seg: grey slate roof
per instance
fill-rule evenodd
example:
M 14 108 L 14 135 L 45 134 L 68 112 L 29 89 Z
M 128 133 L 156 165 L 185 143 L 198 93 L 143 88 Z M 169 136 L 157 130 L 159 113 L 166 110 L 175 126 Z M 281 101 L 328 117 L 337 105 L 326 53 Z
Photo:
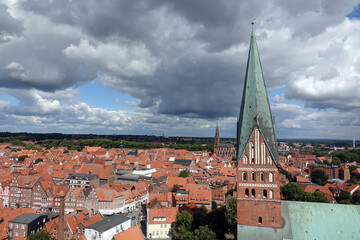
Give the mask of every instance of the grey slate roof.
M 25 213 L 21 215 L 9 221 L 9 222 L 16 223 L 28 224 L 34 221 L 43 216 L 45 216 L 41 214 L 29 213 Z
M 190 166 L 192 162 L 192 160 L 184 159 L 175 159 L 174 163 L 172 164 L 178 164 L 184 166 Z
M 131 219 L 121 214 L 117 214 L 119 215 L 113 215 L 100 221 L 88 226 L 88 227 L 85 228 L 92 229 L 93 229 L 102 233 L 105 232 L 110 229 L 125 222 Z
M 86 180 L 91 180 L 99 178 L 99 176 L 94 174 L 90 174 L 76 173 L 72 173 L 74 174 L 69 174 L 69 177 L 68 175 L 67 179 L 71 179 Z
M 265 239 L 270 240 L 275 239 L 312 240 L 316 239 L 333 240 L 344 239 L 351 240 L 360 239 L 360 205 L 354 205 L 334 204 L 324 203 L 300 202 L 293 201 L 281 201 L 282 219 L 282 227 L 277 229 L 273 228 L 253 226 L 238 225 L 238 239 L 252 239 L 250 240 Z

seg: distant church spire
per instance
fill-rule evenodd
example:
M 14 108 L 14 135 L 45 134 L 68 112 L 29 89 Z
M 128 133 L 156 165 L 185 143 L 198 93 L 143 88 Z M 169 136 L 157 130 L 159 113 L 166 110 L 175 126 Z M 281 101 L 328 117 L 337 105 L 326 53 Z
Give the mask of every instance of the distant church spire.
M 220 145 L 220 141 L 219 128 L 217 123 L 216 129 L 214 141 L 214 151 L 216 151 L 216 150 Z
M 278 157 L 275 130 L 265 83 L 262 70 L 256 39 L 252 28 L 251 34 L 250 49 L 249 49 L 247 66 L 243 92 L 240 112 L 238 124 L 237 149 L 237 163 L 243 155 L 248 142 L 256 126 L 258 126 L 259 129 L 264 138 L 265 142 L 276 165 L 278 165 Z

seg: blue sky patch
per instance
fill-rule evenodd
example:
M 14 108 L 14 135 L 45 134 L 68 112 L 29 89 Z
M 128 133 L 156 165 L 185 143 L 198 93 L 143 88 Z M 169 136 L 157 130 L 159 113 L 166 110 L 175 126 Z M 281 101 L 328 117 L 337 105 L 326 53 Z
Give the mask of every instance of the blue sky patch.
M 111 89 L 98 82 L 99 81 L 95 80 L 93 82 L 83 85 L 79 87 L 80 91 L 79 97 L 81 101 L 86 102 L 90 107 L 95 108 L 103 108 L 109 110 L 115 111 L 120 110 L 134 109 L 136 107 L 125 104 L 127 102 L 137 102 L 135 98 L 128 94 L 121 93 L 117 91 Z
M 19 100 L 13 96 L 8 94 L 1 94 L 0 97 L 1 100 L 7 101 L 11 103 L 11 105 L 17 105 L 19 104 Z
M 353 9 L 347 16 L 348 18 L 352 19 L 356 18 L 354 19 L 360 19 L 360 4 L 356 5 Z

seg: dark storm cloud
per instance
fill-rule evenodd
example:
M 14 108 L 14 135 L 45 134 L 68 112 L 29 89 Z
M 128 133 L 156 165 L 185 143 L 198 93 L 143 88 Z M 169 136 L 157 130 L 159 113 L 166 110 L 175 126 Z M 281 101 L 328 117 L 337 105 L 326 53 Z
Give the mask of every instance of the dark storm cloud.
M 118 125 L 131 127 L 131 122 L 135 122 L 133 129 L 144 124 L 144 128 L 158 131 L 180 132 L 184 129 L 190 133 L 195 126 L 203 133 L 214 127 L 215 121 L 226 121 L 238 116 L 251 28 L 250 21 L 256 16 L 255 28 L 268 89 L 287 88 L 282 100 L 294 99 L 304 103 L 306 107 L 325 109 L 332 108 L 345 112 L 356 106 L 360 99 L 350 96 L 358 93 L 359 85 L 356 79 L 360 68 L 360 58 L 356 47 L 358 38 L 356 21 L 346 22 L 345 17 L 355 5 L 355 1 L 266 1 L 258 0 L 252 1 L 158 0 L 124 1 L 96 0 L 72 1 L 28 0 L 0 5 L 0 37 L 12 39 L 0 42 L 0 87 L 20 91 L 12 93 L 20 102 L 18 106 L 8 106 L 6 102 L 0 103 L 2 109 L 12 116 L 31 117 L 28 124 L 41 122 L 48 125 L 48 118 L 66 128 L 61 122 L 73 123 L 80 129 L 86 129 L 86 125 L 106 124 L 114 130 Z M 127 114 L 92 108 L 86 104 L 62 105 L 63 100 L 59 100 L 59 91 L 68 91 L 96 78 L 107 87 L 130 95 L 136 99 L 138 112 L 125 121 Z M 287 111 L 280 112 L 279 123 L 281 127 L 300 129 L 304 127 L 304 123 L 312 123 L 328 117 L 320 114 L 320 118 L 300 107 L 300 111 L 293 112 L 293 118 L 286 117 Z M 354 66 L 355 71 L 348 71 L 347 66 Z M 339 92 L 339 84 L 342 80 L 348 84 L 342 84 Z M 20 96 L 28 93 L 28 98 Z M 298 117 L 302 113 L 306 118 Z M 181 124 L 176 131 L 176 124 Z M 108 122 L 107 118 L 116 120 Z
M 4 4 L 0 3 L 0 43 L 10 40 L 10 38 L 16 36 L 22 32 L 24 28 L 23 29 L 22 21 L 17 19 L 13 18 L 8 11 L 8 9 Z
M 150 1 L 112 1 L 108 0 L 102 1 L 91 0 L 87 1 L 70 1 L 72 0 L 56 1 L 41 0 L 39 1 L 25 1 L 20 4 L 25 9 L 41 15 L 49 17 L 54 22 L 78 27 L 87 33 L 97 38 L 104 38 L 114 36 L 120 36 L 132 40 L 137 40 L 142 41 L 150 37 L 155 28 L 158 26 L 160 20 L 153 11 L 154 7 L 150 5 Z

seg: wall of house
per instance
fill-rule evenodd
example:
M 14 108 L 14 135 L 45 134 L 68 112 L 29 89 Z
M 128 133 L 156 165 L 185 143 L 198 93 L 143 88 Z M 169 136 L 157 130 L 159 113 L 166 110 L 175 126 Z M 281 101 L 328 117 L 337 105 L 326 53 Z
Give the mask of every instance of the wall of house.
M 170 238 L 169 234 L 171 230 L 171 224 L 167 223 L 164 223 L 160 224 L 149 224 L 148 227 L 148 237 L 150 232 L 151 233 L 151 237 L 152 239 L 159 238 L 166 239 L 171 239 L 171 236 Z

